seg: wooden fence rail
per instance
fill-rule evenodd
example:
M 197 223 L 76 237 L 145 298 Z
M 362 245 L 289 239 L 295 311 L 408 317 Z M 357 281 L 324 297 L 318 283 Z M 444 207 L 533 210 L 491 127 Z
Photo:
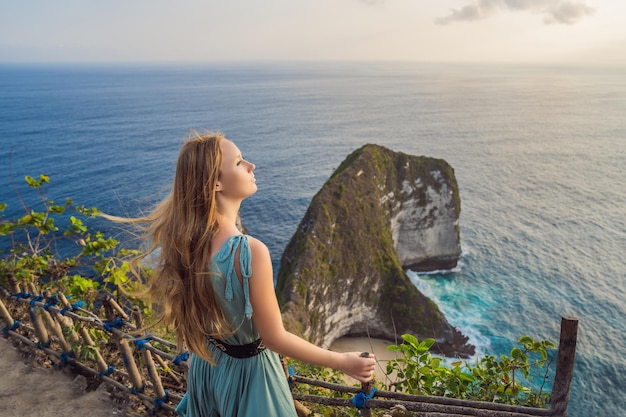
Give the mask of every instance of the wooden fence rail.
M 97 313 L 84 309 L 80 303 L 71 304 L 63 294 L 39 293 L 33 284 L 23 289 L 14 281 L 10 289 L 0 288 L 0 320 L 4 323 L 3 334 L 45 355 L 59 367 L 69 363 L 83 372 L 139 399 L 145 410 L 154 415 L 172 416 L 186 389 L 187 353 L 179 351 L 175 344 L 141 331 L 143 324 L 142 312 L 137 308 L 128 313 L 107 293 L 99 299 L 106 319 L 100 318 Z M 288 376 L 292 382 L 307 384 L 354 395 L 353 399 L 324 397 L 293 393 L 299 415 L 308 415 L 308 410 L 300 402 L 357 408 L 363 417 L 370 417 L 372 409 L 389 410 L 402 408 L 410 415 L 422 417 L 470 416 L 483 417 L 522 417 L 543 416 L 566 417 L 574 366 L 578 321 L 575 317 L 563 316 L 557 363 L 550 410 L 431 396 L 419 396 L 379 390 L 371 397 L 369 384 L 363 384 L 360 388 L 325 382 L 297 376 Z M 108 335 L 98 344 L 92 339 L 93 329 Z M 353 401 L 360 396 L 362 402 Z

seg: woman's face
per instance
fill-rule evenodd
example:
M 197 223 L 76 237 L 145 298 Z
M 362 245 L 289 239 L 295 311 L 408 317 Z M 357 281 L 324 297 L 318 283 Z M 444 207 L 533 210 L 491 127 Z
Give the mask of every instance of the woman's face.
M 255 168 L 254 164 L 243 159 L 241 152 L 233 142 L 224 138 L 220 143 L 220 147 L 222 152 L 222 166 L 217 186 L 217 191 L 224 197 L 236 199 L 243 199 L 253 194 L 257 191 L 257 187 L 255 177 L 253 172 Z

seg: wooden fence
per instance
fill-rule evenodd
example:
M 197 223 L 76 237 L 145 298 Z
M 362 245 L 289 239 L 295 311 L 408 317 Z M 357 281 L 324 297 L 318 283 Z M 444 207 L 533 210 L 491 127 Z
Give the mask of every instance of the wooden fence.
M 3 335 L 46 355 L 58 367 L 70 364 L 85 373 L 137 398 L 146 412 L 153 415 L 175 416 L 174 410 L 186 389 L 187 352 L 179 353 L 175 344 L 146 333 L 138 334 L 138 329 L 143 329 L 142 314 L 137 308 L 127 313 L 110 295 L 104 294 L 98 301 L 99 309 L 94 312 L 84 309 L 79 302 L 73 304 L 62 294 L 39 294 L 33 284 L 24 289 L 14 282 L 11 289 L 0 288 L 0 318 L 4 323 Z M 293 393 L 299 415 L 308 415 L 308 411 L 301 402 L 357 408 L 362 416 L 370 416 L 373 409 L 388 410 L 406 410 L 406 415 L 425 417 L 468 416 L 485 417 L 519 417 L 542 416 L 566 417 L 574 365 L 578 321 L 575 317 L 563 316 L 556 371 L 550 409 L 542 409 L 430 396 L 417 396 L 373 389 L 369 384 L 353 387 L 325 382 L 297 376 L 288 376 L 292 382 L 307 384 L 353 395 L 353 399 L 324 397 Z M 107 335 L 104 342 L 96 344 L 91 336 L 94 329 Z M 97 312 L 103 310 L 105 318 L 100 318 Z

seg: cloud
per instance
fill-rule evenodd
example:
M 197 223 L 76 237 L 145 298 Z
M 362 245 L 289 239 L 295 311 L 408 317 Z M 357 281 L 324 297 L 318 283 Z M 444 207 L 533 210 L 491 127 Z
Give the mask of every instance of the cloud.
M 579 20 L 594 13 L 595 9 L 587 5 L 584 0 L 472 0 L 471 3 L 464 6 L 458 9 L 452 9 L 448 15 L 436 19 L 436 24 L 447 24 L 459 21 L 472 21 L 484 19 L 493 15 L 502 10 L 508 10 L 514 12 L 522 11 L 544 15 L 544 22 L 548 24 L 550 23 L 571 24 L 575 23 Z
M 578 3 L 567 1 L 558 3 L 544 19 L 545 23 L 553 23 L 572 24 L 582 18 L 593 14 L 596 10 L 583 3 Z

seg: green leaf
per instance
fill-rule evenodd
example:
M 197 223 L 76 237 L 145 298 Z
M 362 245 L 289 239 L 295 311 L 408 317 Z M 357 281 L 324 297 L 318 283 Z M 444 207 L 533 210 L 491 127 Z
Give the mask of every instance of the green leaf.
M 31 176 L 25 176 L 25 179 L 29 187 L 37 188 L 39 185 L 37 180 L 36 180 Z
M 416 347 L 420 344 L 419 343 L 418 339 L 414 336 L 410 334 L 404 334 L 400 337 L 402 337 L 402 339 L 411 345 L 415 347 Z
M 77 289 L 82 293 L 83 293 L 90 289 L 96 289 L 100 286 L 98 283 L 92 280 L 83 277 L 79 275 L 74 275 L 72 278 L 72 282 L 73 286 Z
M 523 336 L 518 339 L 518 343 L 533 343 L 534 341 L 531 337 L 527 336 Z
M 25 176 L 25 179 L 29 187 L 31 187 L 37 189 L 44 183 L 49 183 L 49 179 L 48 175 L 40 174 L 39 179 L 36 179 L 31 176 Z
M 18 220 L 18 224 L 28 224 L 33 221 L 33 216 L 29 214 L 27 214 L 25 215 L 19 219 Z
M 396 345 L 389 345 L 388 347 L 387 345 L 387 350 L 392 351 L 401 352 L 402 350 L 400 346 Z
M 72 232 L 77 233 L 83 233 L 87 231 L 87 230 L 86 226 L 84 226 L 81 220 L 73 216 L 70 216 L 70 227 Z
M 17 225 L 6 222 L 0 222 L 0 236 L 5 236 L 13 232 L 13 231 L 17 226 Z
M 54 205 L 50 206 L 50 212 L 54 213 L 55 214 L 63 214 L 65 211 L 65 207 L 63 206 L 57 205 Z
M 475 382 L 475 378 L 471 375 L 464 373 L 460 373 L 459 375 L 460 379 L 466 382 Z
M 119 269 L 116 269 L 111 272 L 110 276 L 106 279 L 106 282 L 109 282 L 117 286 L 121 286 L 122 285 L 128 281 L 128 278 L 123 270 Z
M 424 339 L 419 345 L 419 348 L 428 350 L 429 349 L 432 347 L 435 342 L 435 339 L 433 338 L 426 338 L 428 339 Z
M 512 349 L 510 354 L 513 359 L 519 360 L 523 355 L 522 351 L 518 348 L 516 347 Z

